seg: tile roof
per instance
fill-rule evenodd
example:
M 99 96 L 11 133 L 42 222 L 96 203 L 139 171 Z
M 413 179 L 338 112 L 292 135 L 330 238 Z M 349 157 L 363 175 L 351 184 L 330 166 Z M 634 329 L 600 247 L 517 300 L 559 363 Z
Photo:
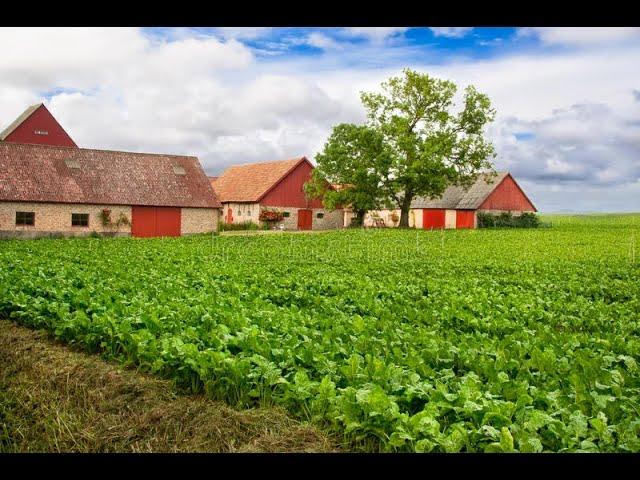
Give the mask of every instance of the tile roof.
M 435 208 L 458 209 L 477 209 L 489 195 L 509 173 L 505 171 L 497 172 L 495 176 L 485 173 L 479 175 L 475 183 L 467 190 L 459 186 L 452 186 L 448 187 L 440 198 L 432 199 L 424 197 L 416 197 L 411 204 L 411 208 Z
M 209 180 L 220 202 L 257 202 L 282 179 L 300 163 L 307 160 L 305 156 L 292 159 L 231 166 L 221 175 L 215 179 Z
M 100 150 L 54 146 L 0 142 L 0 201 L 18 201 L 161 206 L 216 208 L 221 207 L 199 162 L 196 157 Z
M 39 108 L 44 104 L 40 103 L 28 107 L 25 111 L 21 114 L 6 128 L 0 133 L 0 141 L 4 141 L 14 130 L 35 112 Z

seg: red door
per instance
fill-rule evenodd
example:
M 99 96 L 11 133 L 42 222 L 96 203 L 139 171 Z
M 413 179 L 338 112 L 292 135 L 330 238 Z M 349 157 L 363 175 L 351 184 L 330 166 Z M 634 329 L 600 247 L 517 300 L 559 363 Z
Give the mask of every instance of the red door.
M 160 207 L 132 206 L 132 219 L 131 234 L 135 237 L 181 236 L 181 209 L 178 207 Z
M 439 229 L 445 227 L 445 209 L 423 209 L 423 229 Z
M 225 218 L 225 223 L 229 224 L 233 223 L 233 215 L 232 208 L 228 208 L 226 217 Z
M 475 226 L 475 216 L 473 210 L 456 210 L 456 229 L 473 229 Z
M 304 210 L 300 209 L 302 210 L 298 210 L 298 230 L 312 230 L 312 210 Z

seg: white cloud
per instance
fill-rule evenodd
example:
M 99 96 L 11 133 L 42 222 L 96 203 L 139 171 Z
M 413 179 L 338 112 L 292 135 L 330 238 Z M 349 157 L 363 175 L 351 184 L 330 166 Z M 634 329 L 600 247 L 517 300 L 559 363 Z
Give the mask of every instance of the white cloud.
M 339 50 L 343 48 L 343 45 L 329 37 L 319 32 L 312 32 L 307 38 L 307 43 L 312 46 L 318 48 L 325 50 Z
M 461 38 L 463 37 L 473 30 L 473 27 L 429 27 L 435 36 L 440 36 L 452 38 Z
M 227 39 L 248 40 L 252 40 L 266 36 L 273 31 L 273 27 L 219 27 L 215 29 L 223 38 Z
M 519 30 L 518 34 L 521 36 L 537 36 L 543 44 L 548 45 L 571 45 L 569 46 L 585 45 L 589 46 L 596 45 L 608 44 L 640 38 L 640 28 L 636 27 L 526 27 Z
M 350 27 L 342 29 L 342 32 L 348 36 L 359 37 L 363 37 L 375 43 L 381 43 L 389 38 L 407 31 L 409 27 Z

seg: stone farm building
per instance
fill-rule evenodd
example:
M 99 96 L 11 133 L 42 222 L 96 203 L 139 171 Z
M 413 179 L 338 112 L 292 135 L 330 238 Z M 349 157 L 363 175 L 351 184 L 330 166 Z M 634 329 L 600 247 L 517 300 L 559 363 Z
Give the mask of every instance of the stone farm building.
M 0 135 L 0 236 L 29 238 L 51 235 L 85 235 L 95 232 L 105 234 L 142 237 L 171 236 L 216 231 L 220 205 L 200 164 L 197 157 L 140 153 L 79 148 L 41 103 L 29 108 Z
M 525 212 L 537 212 L 536 208 L 509 172 L 497 172 L 497 175 L 483 174 L 479 175 L 475 183 L 467 190 L 458 186 L 449 186 L 440 198 L 432 199 L 418 197 L 413 200 L 409 215 L 409 226 L 424 229 L 439 229 L 443 228 L 452 229 L 477 228 L 477 212 L 484 212 L 496 214 L 503 212 L 510 212 L 515 215 L 519 215 Z M 399 221 L 394 222 L 393 217 L 400 219 L 400 209 L 386 209 L 377 211 L 368 212 L 364 220 L 364 226 L 397 226 Z
M 314 167 L 306 157 L 292 159 L 231 166 L 220 177 L 210 177 L 212 186 L 222 206 L 222 221 L 226 223 L 239 223 L 250 222 L 261 224 L 259 217 L 261 209 L 272 209 L 282 211 L 285 217 L 281 223 L 286 230 L 317 230 L 339 228 L 343 226 L 343 209 L 330 210 L 325 209 L 320 199 L 311 200 L 306 197 L 303 187 L 310 178 Z

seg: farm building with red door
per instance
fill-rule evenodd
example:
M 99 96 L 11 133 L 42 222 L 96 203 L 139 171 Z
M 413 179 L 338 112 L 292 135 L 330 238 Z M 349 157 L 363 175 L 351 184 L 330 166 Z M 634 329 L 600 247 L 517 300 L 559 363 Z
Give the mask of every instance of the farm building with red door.
M 222 206 L 222 222 L 233 224 L 249 222 L 261 225 L 260 212 L 266 210 L 276 210 L 283 213 L 284 218 L 277 224 L 282 224 L 286 230 L 317 230 L 339 228 L 343 226 L 343 212 L 340 208 L 332 211 L 325 209 L 320 199 L 308 199 L 304 191 L 304 184 L 309 181 L 314 167 L 305 156 L 288 160 L 265 162 L 232 166 L 218 177 L 210 177 L 211 184 Z
M 31 107 L 5 130 L 0 145 L 0 238 L 30 238 L 53 235 L 74 236 L 87 235 L 94 232 L 106 235 L 145 237 L 170 236 L 216 231 L 221 206 L 197 158 L 190 156 L 165 155 L 79 148 L 56 122 L 43 105 Z M 34 134 L 30 137 L 32 131 L 48 132 L 49 135 Z
M 411 205 L 409 219 L 409 226 L 424 229 L 465 229 L 477 227 L 477 212 L 496 214 L 508 212 L 518 216 L 524 212 L 537 212 L 536 208 L 509 172 L 503 171 L 494 175 L 486 173 L 480 174 L 474 184 L 468 189 L 458 186 L 449 186 L 440 198 L 432 199 L 420 197 L 415 198 Z M 365 218 L 365 226 L 374 226 L 381 223 L 387 226 L 396 226 L 400 213 L 399 209 L 392 209 L 369 212 Z

